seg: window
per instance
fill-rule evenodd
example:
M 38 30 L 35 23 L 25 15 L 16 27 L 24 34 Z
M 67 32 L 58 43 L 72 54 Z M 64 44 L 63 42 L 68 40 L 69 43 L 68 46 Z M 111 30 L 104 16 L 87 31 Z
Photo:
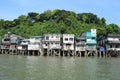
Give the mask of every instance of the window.
M 58 44 L 60 43 L 56 43 L 54 44 Z
M 71 46 L 71 44 L 66 44 L 66 46 Z
M 50 44 L 53 45 L 53 43 Z
M 68 39 L 71 41 L 73 41 L 73 38 Z
M 81 41 L 80 40 L 76 40 L 77 43 Z
M 80 42 L 85 42 L 85 40 L 80 40 Z
M 65 41 L 68 41 L 68 38 L 65 38 Z
M 4 39 L 4 41 L 10 41 L 10 39 Z
M 59 38 L 59 36 L 56 36 L 56 38 Z
M 95 39 L 95 37 L 92 37 L 92 39 Z
M 50 37 L 53 38 L 53 36 Z
M 110 45 L 110 48 L 112 48 L 112 45 Z
M 49 40 L 49 38 L 50 37 L 46 36 L 46 40 Z
M 116 45 L 116 48 L 118 48 L 118 45 Z
M 55 45 L 59 45 L 59 43 L 55 43 Z

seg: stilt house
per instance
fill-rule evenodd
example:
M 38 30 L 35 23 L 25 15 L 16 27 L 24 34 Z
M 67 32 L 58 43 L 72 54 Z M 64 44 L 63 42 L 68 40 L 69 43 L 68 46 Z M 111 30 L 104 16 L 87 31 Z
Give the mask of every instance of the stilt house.
M 86 50 L 96 50 L 97 41 L 96 40 L 96 29 L 91 29 L 91 31 L 90 32 L 86 32 Z
M 28 51 L 29 55 L 30 53 L 34 55 L 40 55 L 41 52 L 42 54 L 43 49 L 42 45 L 42 41 L 43 37 L 41 36 L 34 36 L 30 38 L 29 41 L 30 41 L 28 45 Z
M 43 44 L 44 52 L 48 53 L 46 54 L 49 55 L 60 55 L 61 45 L 61 35 L 59 34 L 44 34 Z
M 75 54 L 77 55 L 81 55 L 82 52 L 85 52 L 86 48 L 85 50 L 86 44 L 86 37 L 78 37 L 76 38 L 75 39 Z
M 63 42 L 63 46 L 62 44 L 63 48 L 62 51 L 63 49 L 63 55 L 74 55 L 74 36 L 75 38 L 74 34 L 63 34 L 62 36 Z
M 115 50 L 120 51 L 120 35 L 118 34 L 108 34 L 107 36 L 103 36 L 98 38 L 98 44 L 101 46 L 106 47 L 104 48 L 108 51 L 111 50 Z
M 15 50 L 17 49 L 17 47 L 20 43 L 23 38 L 14 34 L 13 34 L 10 32 L 7 33 L 7 35 L 6 33 L 2 39 L 2 46 L 1 47 L 2 49 Z
M 29 39 L 28 50 L 38 50 L 42 48 L 42 36 L 34 36 Z
M 22 40 L 21 41 L 21 42 L 19 46 L 17 47 L 19 51 L 20 50 L 28 50 L 28 44 L 30 43 L 29 39 L 24 39 Z

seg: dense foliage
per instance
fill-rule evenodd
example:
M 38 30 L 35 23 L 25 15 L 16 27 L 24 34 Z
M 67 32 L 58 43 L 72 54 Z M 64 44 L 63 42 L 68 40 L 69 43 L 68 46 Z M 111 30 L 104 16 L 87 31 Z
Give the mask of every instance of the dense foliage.
M 96 28 L 97 30 L 97 34 L 98 36 L 103 35 L 105 35 L 109 33 L 118 34 L 120 34 L 120 28 L 115 24 L 111 24 L 107 25 L 106 22 L 105 18 L 100 18 L 96 15 L 92 13 L 76 13 L 71 11 L 61 10 L 55 9 L 57 10 L 50 11 L 52 10 L 48 10 L 40 14 L 35 12 L 31 12 L 27 14 L 29 15 L 22 15 L 12 21 L 6 20 L 1 19 L 0 22 L 0 36 L 1 36 L 7 32 L 9 31 L 18 35 L 25 37 L 29 37 L 39 35 L 41 35 L 45 33 L 72 33 L 76 35 L 77 36 L 79 36 L 82 32 L 87 31 L 88 31 L 92 28 Z

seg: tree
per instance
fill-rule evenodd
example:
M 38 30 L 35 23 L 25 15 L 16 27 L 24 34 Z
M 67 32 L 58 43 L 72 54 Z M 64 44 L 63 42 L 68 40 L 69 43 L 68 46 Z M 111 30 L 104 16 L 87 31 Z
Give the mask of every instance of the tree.
M 82 18 L 82 19 L 85 24 L 88 18 L 87 15 L 83 15 Z
M 77 36 L 78 36 L 83 32 L 88 31 L 92 28 L 98 29 L 97 30 L 97 34 L 98 36 L 103 35 L 110 34 L 108 33 L 115 34 L 120 34 L 120 29 L 118 25 L 114 24 L 112 24 L 106 25 L 106 21 L 105 18 L 101 18 L 101 19 L 96 15 L 92 13 L 80 13 L 76 14 L 76 13 L 72 11 L 62 10 L 57 9 L 52 11 L 50 10 L 48 10 L 44 12 L 39 14 L 40 13 L 32 12 L 28 13 L 28 15 L 21 15 L 17 18 L 12 21 L 6 20 L 1 19 L 0 22 L 0 36 L 4 34 L 5 32 L 9 31 L 21 36 L 29 38 L 29 37 L 34 36 L 41 35 L 45 33 L 62 33 L 68 34 L 66 33 L 75 34 Z
M 4 28 L 3 27 L 4 21 L 3 19 L 0 19 L 0 29 Z
M 113 34 L 111 33 L 116 34 L 120 34 L 120 27 L 119 29 L 118 25 L 114 24 L 109 24 L 106 29 L 108 35 L 109 34 Z
M 77 14 L 78 17 L 76 18 L 81 22 L 88 23 L 89 24 L 94 23 L 95 24 L 99 24 L 100 20 L 95 14 L 91 13 L 80 13 L 82 14 Z
M 43 22 L 47 21 L 52 20 L 52 11 L 48 10 L 43 13 L 39 15 L 39 21 L 41 22 Z
M 36 16 L 40 15 L 39 14 L 35 12 L 29 12 L 27 18 L 28 16 L 28 20 L 29 19 L 33 22 L 37 21 Z
M 106 25 L 106 19 L 105 18 L 101 18 L 100 23 L 100 24 L 105 25 Z

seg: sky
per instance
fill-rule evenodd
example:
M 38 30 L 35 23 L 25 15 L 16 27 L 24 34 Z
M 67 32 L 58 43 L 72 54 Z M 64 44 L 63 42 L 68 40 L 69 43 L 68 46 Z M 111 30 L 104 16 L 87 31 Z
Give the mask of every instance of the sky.
M 1 0 L 0 3 L 0 19 L 8 20 L 12 20 L 18 18 L 18 16 L 22 15 L 26 15 L 30 12 L 34 12 L 41 13 L 47 10 L 61 9 L 73 11 L 77 13 L 82 13 L 84 12 L 89 13 L 93 13 L 95 14 L 100 18 L 104 17 L 106 19 L 106 23 L 109 24 L 115 23 L 116 24 L 119 26 L 120 26 L 120 0 Z

